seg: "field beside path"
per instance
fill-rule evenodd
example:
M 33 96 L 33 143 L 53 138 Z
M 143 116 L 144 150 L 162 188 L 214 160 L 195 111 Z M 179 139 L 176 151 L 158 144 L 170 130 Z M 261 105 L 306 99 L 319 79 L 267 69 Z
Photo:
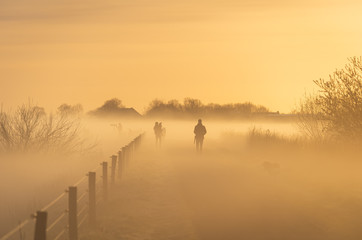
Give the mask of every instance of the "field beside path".
M 282 239 L 299 240 L 362 239 L 362 231 L 359 227 L 359 220 L 362 215 L 362 187 L 362 182 L 357 170 L 361 164 L 355 162 L 342 169 L 339 161 L 330 161 L 327 166 L 324 160 L 316 161 L 307 154 L 302 152 L 284 150 L 284 155 L 266 149 L 256 151 L 242 145 L 221 144 L 216 140 L 207 141 L 203 154 L 197 154 L 189 141 L 172 139 L 164 143 L 161 149 L 156 149 L 152 137 L 148 136 L 141 149 L 126 168 L 121 180 L 117 182 L 111 191 L 108 202 L 102 202 L 97 210 L 98 227 L 94 229 L 82 228 L 80 239 L 124 239 L 129 240 L 150 239 L 212 239 L 246 239 L 261 240 Z

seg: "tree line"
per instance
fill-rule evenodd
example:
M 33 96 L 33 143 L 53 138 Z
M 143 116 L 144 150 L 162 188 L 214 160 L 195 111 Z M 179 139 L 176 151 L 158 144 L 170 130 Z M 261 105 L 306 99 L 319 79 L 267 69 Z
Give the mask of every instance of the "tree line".
M 264 106 L 254 104 L 249 102 L 242 103 L 219 104 L 215 103 L 203 104 L 200 99 L 190 98 L 186 98 L 181 102 L 174 100 L 165 101 L 156 99 L 150 102 L 143 115 L 137 112 L 135 109 L 126 107 L 119 98 L 113 98 L 112 99 L 106 100 L 103 105 L 87 113 L 89 116 L 104 117 L 146 117 L 178 118 L 201 117 L 224 118 L 243 118 L 250 117 L 254 115 L 271 114 L 270 110 Z M 71 105 L 63 104 L 58 109 L 58 111 L 64 114 L 76 114 L 82 112 L 82 108 L 81 105 Z
M 241 103 L 219 104 L 215 103 L 203 104 L 200 99 L 189 98 L 185 98 L 181 104 L 178 100 L 161 101 L 163 100 L 156 99 L 151 102 L 146 110 L 145 115 L 147 117 L 172 117 L 176 118 L 199 117 L 224 118 L 243 118 L 250 117 L 255 114 L 267 114 L 271 113 L 267 107 L 253 104 L 249 102 Z

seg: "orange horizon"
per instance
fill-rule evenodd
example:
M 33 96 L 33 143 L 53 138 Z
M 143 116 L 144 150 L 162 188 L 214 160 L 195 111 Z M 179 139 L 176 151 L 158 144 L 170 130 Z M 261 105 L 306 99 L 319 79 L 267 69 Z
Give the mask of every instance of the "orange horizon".
M 202 0 L 177 2 L 173 1 L 165 2 L 157 0 L 148 5 L 143 0 L 118 2 L 113 0 L 81 2 L 33 0 L 29 2 L 4 0 L 1 4 L 0 17 L 0 101 L 4 107 L 12 107 L 26 102 L 30 99 L 47 109 L 54 109 L 62 103 L 74 104 L 81 103 L 87 111 L 99 107 L 105 100 L 115 97 L 142 113 L 149 102 L 156 98 L 164 100 L 175 99 L 181 100 L 185 97 L 197 98 L 206 103 L 221 103 L 250 102 L 268 107 L 271 111 L 290 112 L 306 92 L 316 91 L 313 80 L 327 77 L 337 68 L 343 68 L 348 58 L 361 52 L 360 42 L 362 31 L 358 26 L 362 19 L 360 12 L 362 4 L 357 1 L 306 1 L 302 3 L 293 3 L 281 0 L 269 1 L 243 1 L 229 0 L 221 2 L 216 0 L 206 2 Z

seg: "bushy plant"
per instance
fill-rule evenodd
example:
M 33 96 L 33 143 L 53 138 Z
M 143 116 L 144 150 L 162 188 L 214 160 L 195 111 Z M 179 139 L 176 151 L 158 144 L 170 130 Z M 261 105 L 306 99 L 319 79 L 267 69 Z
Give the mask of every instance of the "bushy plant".
M 354 139 L 362 137 L 362 58 L 354 57 L 349 59 L 349 63 L 342 69 L 334 71 L 334 73 L 330 75 L 328 80 L 322 79 L 313 82 L 320 88 L 316 95 L 307 97 L 302 101 L 299 107 L 298 112 L 302 129 L 314 138 L 332 137 L 339 138 L 347 138 Z
M 83 141 L 80 136 L 80 120 L 77 118 L 71 117 L 65 114 L 47 114 L 42 107 L 35 106 L 30 103 L 18 107 L 16 111 L 0 111 L 0 152 L 38 152 L 59 151 L 66 152 L 77 151 L 82 147 Z

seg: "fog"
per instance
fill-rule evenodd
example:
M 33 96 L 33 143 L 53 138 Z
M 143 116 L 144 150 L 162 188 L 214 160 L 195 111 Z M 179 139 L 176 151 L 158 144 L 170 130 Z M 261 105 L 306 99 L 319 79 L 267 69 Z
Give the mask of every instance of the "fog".
M 360 184 L 362 179 L 358 170 L 361 166 L 358 160 L 360 155 L 356 147 L 350 146 L 307 145 L 290 141 L 278 142 L 250 141 L 246 130 L 254 126 L 279 132 L 291 138 L 298 133 L 293 124 L 254 123 L 232 124 L 225 122 L 204 123 L 209 131 L 205 138 L 205 148 L 201 155 L 194 152 L 192 137 L 192 124 L 169 123 L 169 126 L 177 127 L 178 131 L 169 130 L 162 149 L 156 153 L 154 164 L 165 165 L 163 161 L 172 166 L 172 180 L 181 200 L 188 212 L 187 220 L 192 222 L 192 228 L 196 239 L 360 239 L 362 233 L 359 229 L 358 221 L 362 205 Z M 234 134 L 222 134 L 225 131 Z M 174 239 L 183 239 L 180 235 Z
M 100 162 L 107 160 L 140 133 L 146 132 L 142 145 L 113 191 L 107 204 L 103 203 L 99 215 L 99 226 L 96 230 L 82 229 L 81 239 L 319 239 L 360 239 L 362 235 L 359 225 L 359 221 L 362 209 L 362 177 L 359 171 L 361 164 L 359 160 L 361 153 L 357 146 L 332 143 L 311 143 L 302 138 L 294 122 L 203 121 L 207 129 L 202 154 L 195 151 L 193 128 L 198 121 L 162 121 L 166 133 L 162 140 L 160 148 L 156 146 L 153 128 L 155 120 L 132 121 L 100 120 L 91 118 L 83 120 L 82 133 L 90 144 L 96 144 L 90 150 L 70 155 L 38 155 L 32 154 L 2 155 L 0 163 L 3 170 L 0 179 L 2 196 L 0 206 L 1 225 L 0 236 L 56 197 L 68 187 L 84 177 L 86 173 L 99 166 Z M 270 133 L 272 137 L 250 135 L 253 130 L 266 133 Z

